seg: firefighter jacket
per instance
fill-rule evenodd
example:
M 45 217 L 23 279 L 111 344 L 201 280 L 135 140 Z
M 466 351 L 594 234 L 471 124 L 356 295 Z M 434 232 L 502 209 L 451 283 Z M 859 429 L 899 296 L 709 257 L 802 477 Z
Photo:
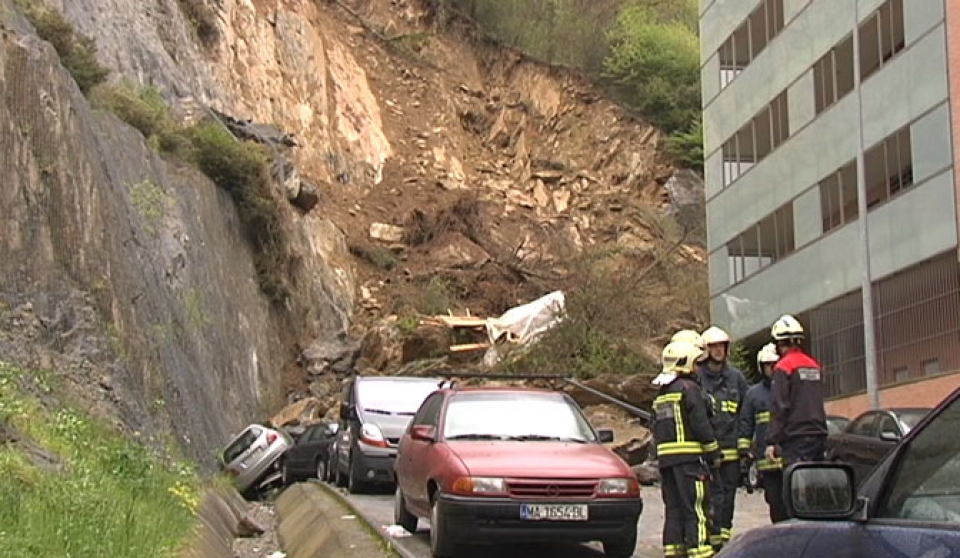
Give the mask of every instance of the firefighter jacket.
M 653 434 L 657 450 L 658 467 L 664 468 L 686 463 L 699 462 L 705 458 L 709 463 L 719 457 L 719 448 L 707 414 L 708 404 L 699 386 L 690 376 L 679 376 L 661 389 L 653 404 L 654 410 Z
M 770 406 L 772 397 L 771 388 L 771 380 L 768 376 L 759 383 L 754 385 L 748 389 L 740 414 L 738 424 L 738 450 L 742 456 L 751 451 L 759 458 L 757 462 L 757 469 L 761 471 L 782 469 L 782 459 L 767 460 L 764 454 L 767 444 L 771 418 Z
M 771 426 L 768 443 L 780 445 L 788 440 L 805 436 L 826 437 L 828 433 L 826 422 L 824 405 L 822 371 L 818 363 L 799 348 L 793 348 L 782 357 L 776 364 L 772 375 Z
M 713 412 L 711 422 L 725 461 L 736 461 L 740 458 L 737 449 L 737 433 L 739 412 L 748 388 L 748 383 L 741 371 L 736 368 L 727 365 L 719 372 L 715 373 L 709 370 L 707 363 L 702 363 L 697 370 L 699 381 L 703 389 L 709 397 Z

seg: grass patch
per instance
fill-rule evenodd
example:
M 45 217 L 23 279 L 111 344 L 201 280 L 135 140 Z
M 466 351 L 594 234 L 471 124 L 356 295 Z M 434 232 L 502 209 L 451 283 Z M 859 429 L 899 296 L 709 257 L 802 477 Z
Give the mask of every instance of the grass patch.
M 147 179 L 129 186 L 132 204 L 144 222 L 144 227 L 151 236 L 156 236 L 159 232 L 159 228 L 166 211 L 166 206 L 170 197 L 158 186 Z
M 60 12 L 48 9 L 31 0 L 17 0 L 25 15 L 34 27 L 39 37 L 53 45 L 63 65 L 71 75 L 83 93 L 87 94 L 96 85 L 103 82 L 109 74 L 109 70 L 99 64 L 96 57 L 97 48 L 93 40 L 76 32 L 73 27 Z
M 395 269 L 399 264 L 399 260 L 395 254 L 388 248 L 379 246 L 371 246 L 352 244 L 348 247 L 351 254 L 366 261 L 380 270 L 389 271 Z
M 26 440 L 57 456 L 62 462 L 58 469 L 43 469 L 35 465 L 24 443 L 0 445 L 0 556 L 140 557 L 145 556 L 175 556 L 192 530 L 199 498 L 199 481 L 195 472 L 186 466 L 161 462 L 146 448 L 127 439 L 109 427 L 72 408 L 47 409 L 24 389 L 24 385 L 33 381 L 35 374 L 0 362 L 0 424 L 9 424 Z
M 456 308 L 458 304 L 458 298 L 455 291 L 454 286 L 449 280 L 442 277 L 434 277 L 417 291 L 412 303 L 416 311 L 424 315 L 431 315 L 446 314 L 448 311 Z
M 123 81 L 116 84 L 107 84 L 92 90 L 91 101 L 96 108 L 112 112 L 122 120 L 139 130 L 146 139 L 173 127 L 168 117 L 168 109 L 161 94 L 155 87 L 148 87 L 139 89 L 129 81 Z

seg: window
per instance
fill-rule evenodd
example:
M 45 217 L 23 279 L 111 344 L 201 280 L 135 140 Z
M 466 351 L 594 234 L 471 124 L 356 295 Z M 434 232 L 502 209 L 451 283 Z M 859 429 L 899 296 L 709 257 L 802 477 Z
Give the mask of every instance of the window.
M 723 145 L 723 186 L 727 186 L 782 144 L 789 136 L 789 117 L 786 91 L 784 91 Z
M 585 418 L 576 406 L 563 395 L 553 393 L 539 394 L 512 392 L 492 393 L 488 392 L 468 393 L 461 392 L 451 397 L 444 419 L 444 439 L 484 440 L 499 439 L 523 441 L 538 440 L 596 441 L 594 432 Z
M 903 0 L 888 0 L 866 21 L 859 27 L 860 57 L 860 67 L 861 79 L 865 79 L 880 69 L 905 47 Z
M 939 359 L 933 358 L 934 359 L 925 360 L 922 364 L 924 372 L 924 375 L 929 376 L 939 374 L 941 370 Z
M 852 35 L 850 35 L 819 60 L 813 67 L 815 103 L 816 114 L 820 114 L 854 89 L 853 40 Z
M 902 454 L 893 467 L 886 493 L 881 495 L 877 516 L 881 518 L 893 518 L 954 525 L 960 521 L 960 438 L 956 434 L 960 428 L 960 401 L 954 400 L 905 446 Z
M 720 86 L 721 90 L 731 83 L 766 47 L 770 42 L 784 27 L 784 19 L 783 0 L 763 0 L 760 4 L 723 44 L 718 51 L 720 66 Z
M 871 437 L 874 436 L 877 416 L 876 414 L 872 413 L 858 419 L 848 428 L 848 432 L 854 435 Z
M 736 284 L 794 251 L 795 244 L 792 202 L 789 202 L 728 243 L 729 269 L 731 284 Z
M 254 427 L 247 430 L 224 451 L 223 462 L 229 465 L 250 448 L 257 440 L 262 432 L 259 428 Z
M 898 438 L 902 436 L 896 420 L 892 417 L 887 415 L 882 415 L 880 419 L 880 426 L 878 436 L 882 436 L 884 434 L 892 434 Z
M 411 422 L 411 425 L 430 426 L 437 426 L 439 422 L 439 417 L 442 409 L 443 397 L 440 393 L 433 395 L 425 402 Z
M 858 214 L 856 166 L 855 161 L 851 161 L 819 182 L 821 204 L 821 213 L 823 221 L 823 233 L 839 227 L 856 219 Z
M 902 190 L 913 185 L 911 138 L 909 126 L 895 133 L 867 151 L 864 156 L 865 174 L 867 193 L 867 204 L 869 208 L 885 201 Z
M 895 382 L 899 383 L 906 381 L 910 378 L 910 372 L 909 367 L 905 366 L 901 366 L 894 369 L 894 374 Z

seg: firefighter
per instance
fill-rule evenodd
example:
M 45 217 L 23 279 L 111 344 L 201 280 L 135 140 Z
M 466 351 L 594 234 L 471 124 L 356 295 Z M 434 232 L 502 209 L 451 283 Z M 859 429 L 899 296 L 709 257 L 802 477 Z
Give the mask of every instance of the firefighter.
M 719 466 L 721 455 L 707 415 L 708 404 L 694 378 L 696 362 L 702 351 L 693 344 L 685 342 L 670 342 L 664 349 L 662 355 L 662 372 L 652 382 L 661 387 L 653 403 L 654 411 L 653 432 L 661 478 L 661 487 L 665 510 L 663 541 L 665 557 L 708 558 L 715 552 L 709 542 L 709 512 L 708 507 L 710 468 Z
M 728 363 L 730 338 L 726 332 L 715 326 L 704 331 L 701 336 L 707 357 L 698 367 L 697 374 L 700 384 L 709 397 L 712 407 L 711 422 L 722 453 L 722 462 L 711 485 L 711 505 L 712 531 L 710 541 L 717 551 L 731 539 L 736 494 L 741 482 L 740 457 L 737 448 L 737 431 L 739 411 L 748 389 L 748 383 L 742 372 Z
M 782 456 L 784 467 L 799 461 L 819 461 L 824 459 L 826 440 L 828 431 L 824 406 L 822 368 L 816 360 L 803 351 L 802 345 L 805 331 L 799 321 L 791 315 L 784 315 L 772 325 L 771 334 L 775 342 L 779 359 L 774 368 L 772 376 L 771 425 L 765 457 L 770 460 Z
M 744 464 L 748 466 L 758 456 L 762 456 L 756 463 L 764 491 L 764 498 L 768 506 L 771 522 L 776 523 L 788 519 L 782 496 L 782 461 L 778 458 L 770 460 L 765 455 L 770 424 L 771 381 L 774 365 L 779 359 L 774 343 L 764 345 L 757 355 L 757 366 L 762 375 L 762 381 L 749 388 L 740 414 L 738 432 L 738 447 Z
M 698 332 L 688 329 L 677 331 L 671 338 L 670 342 L 687 342 L 693 344 L 700 350 L 702 354 L 697 360 L 697 362 L 702 362 L 707 356 L 701 335 Z

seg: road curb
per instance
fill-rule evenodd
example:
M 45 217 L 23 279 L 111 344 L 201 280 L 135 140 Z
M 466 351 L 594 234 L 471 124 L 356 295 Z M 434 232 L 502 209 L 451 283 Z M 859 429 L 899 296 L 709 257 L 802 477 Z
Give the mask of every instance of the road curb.
M 319 482 L 310 483 L 319 486 L 327 493 L 336 498 L 341 504 L 347 508 L 368 527 L 371 532 L 382 540 L 388 551 L 392 552 L 402 558 L 422 558 L 422 557 L 399 544 L 382 530 L 380 525 L 369 516 L 356 507 L 340 492 L 326 483 Z

